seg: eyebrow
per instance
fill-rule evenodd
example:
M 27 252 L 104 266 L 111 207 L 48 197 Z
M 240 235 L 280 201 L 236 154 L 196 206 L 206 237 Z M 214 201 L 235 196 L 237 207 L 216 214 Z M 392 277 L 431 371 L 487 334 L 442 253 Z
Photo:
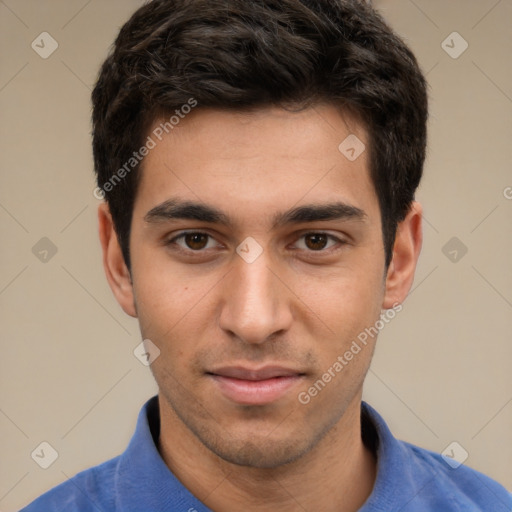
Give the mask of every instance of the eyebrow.
M 284 225 L 334 220 L 350 220 L 363 221 L 367 219 L 367 215 L 362 209 L 340 201 L 323 204 L 309 204 L 296 207 L 284 212 L 278 212 L 272 218 L 272 230 Z M 144 217 L 144 221 L 148 223 L 157 223 L 181 219 L 193 220 L 232 227 L 233 223 L 227 215 L 217 208 L 206 204 L 174 199 L 170 199 L 150 209 Z

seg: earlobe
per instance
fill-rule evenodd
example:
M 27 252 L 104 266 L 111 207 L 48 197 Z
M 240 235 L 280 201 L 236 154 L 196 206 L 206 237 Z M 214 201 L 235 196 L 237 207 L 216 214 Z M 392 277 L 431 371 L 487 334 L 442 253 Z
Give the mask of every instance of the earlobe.
M 421 204 L 417 202 L 413 202 L 407 215 L 403 221 L 399 223 L 393 249 L 393 257 L 388 269 L 385 288 L 385 295 L 383 303 L 383 308 L 388 309 L 392 308 L 394 304 L 403 302 L 410 290 L 414 279 L 414 275 L 422 244 L 422 209 Z
M 107 280 L 118 302 L 126 313 L 133 317 L 137 317 L 134 299 L 133 288 L 130 273 L 126 265 L 107 203 L 101 203 L 98 208 L 98 220 L 99 234 L 103 255 L 103 264 Z

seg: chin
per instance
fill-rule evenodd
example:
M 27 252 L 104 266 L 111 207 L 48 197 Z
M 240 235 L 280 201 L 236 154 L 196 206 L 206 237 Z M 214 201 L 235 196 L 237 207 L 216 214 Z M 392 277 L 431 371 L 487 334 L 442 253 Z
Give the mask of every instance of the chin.
M 240 466 L 264 469 L 273 469 L 294 462 L 304 455 L 310 448 L 309 444 L 303 440 L 271 440 L 264 438 L 255 441 L 253 435 L 251 440 L 238 440 L 234 441 L 230 438 L 220 440 L 206 439 L 201 439 L 202 443 L 215 454 L 227 462 Z
M 198 424 L 198 422 L 188 422 L 188 427 L 199 441 L 211 452 L 226 462 L 240 466 L 264 469 L 274 469 L 295 462 L 313 450 L 326 435 L 333 425 L 329 421 L 327 424 L 305 425 L 301 428 L 298 421 L 288 422 L 286 421 L 273 426 L 269 430 L 268 425 L 240 425 L 238 430 L 233 422 L 229 427 L 209 422 Z

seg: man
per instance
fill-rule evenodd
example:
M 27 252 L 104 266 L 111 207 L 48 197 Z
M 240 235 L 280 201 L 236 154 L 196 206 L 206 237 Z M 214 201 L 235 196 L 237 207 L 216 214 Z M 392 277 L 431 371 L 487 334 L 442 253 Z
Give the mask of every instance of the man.
M 160 392 L 142 408 L 133 438 L 123 455 L 81 473 L 35 500 L 25 511 L 284 511 L 511 511 L 512 497 L 501 485 L 464 465 L 454 469 L 439 455 L 394 439 L 381 416 L 360 398 L 381 323 L 396 313 L 410 289 L 422 242 L 421 205 L 413 200 L 425 159 L 427 107 L 426 83 L 411 52 L 367 3 L 351 0 L 156 0 L 140 8 L 122 28 L 93 92 L 93 149 L 98 182 L 100 236 L 107 279 L 125 313 L 138 318 L 146 352 Z

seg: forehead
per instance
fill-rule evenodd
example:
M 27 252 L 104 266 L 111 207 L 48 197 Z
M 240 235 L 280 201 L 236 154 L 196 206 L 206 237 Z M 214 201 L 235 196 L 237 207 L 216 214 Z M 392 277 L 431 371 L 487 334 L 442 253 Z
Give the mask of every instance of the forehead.
M 135 209 L 142 216 L 158 205 L 172 198 L 204 203 L 240 219 L 254 217 L 270 222 L 276 218 L 272 213 L 284 211 L 302 203 L 313 204 L 342 202 L 371 214 L 377 202 L 368 169 L 367 135 L 362 125 L 349 115 L 343 114 L 333 106 L 320 105 L 293 113 L 280 108 L 271 108 L 250 112 L 236 112 L 199 108 L 175 124 L 166 123 L 166 118 L 154 122 L 148 134 L 156 143 L 144 160 Z

